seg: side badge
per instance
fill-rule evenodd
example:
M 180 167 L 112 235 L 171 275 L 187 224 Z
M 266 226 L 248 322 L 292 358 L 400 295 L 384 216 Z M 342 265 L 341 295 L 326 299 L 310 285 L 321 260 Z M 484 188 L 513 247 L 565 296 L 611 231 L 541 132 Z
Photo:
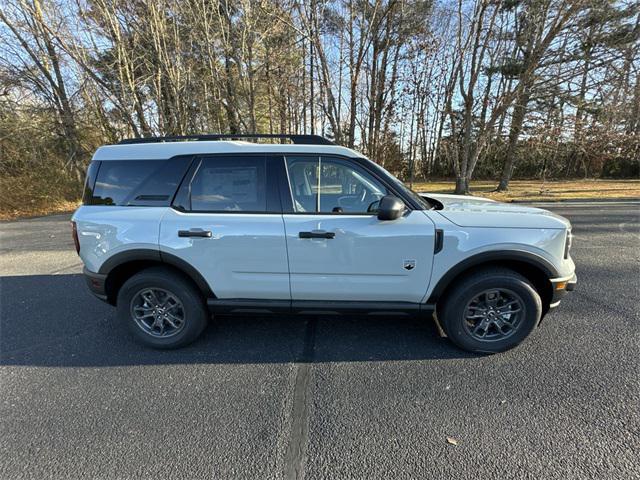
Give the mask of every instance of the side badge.
M 404 264 L 403 267 L 404 269 L 409 271 L 413 270 L 416 266 L 416 260 L 404 260 Z

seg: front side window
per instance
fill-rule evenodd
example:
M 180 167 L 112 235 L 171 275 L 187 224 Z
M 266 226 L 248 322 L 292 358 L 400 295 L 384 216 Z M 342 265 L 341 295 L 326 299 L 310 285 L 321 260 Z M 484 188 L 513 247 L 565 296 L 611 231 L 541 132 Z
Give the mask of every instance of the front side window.
M 287 157 L 286 161 L 291 192 L 295 212 L 302 213 L 375 213 L 380 199 L 389 192 L 383 185 L 361 168 L 345 160 L 328 157 Z
M 380 174 L 397 190 L 412 198 L 422 209 L 430 209 L 434 206 L 430 202 L 409 188 L 402 182 L 382 167 L 369 159 L 360 159 L 367 163 L 371 169 Z
M 266 212 L 267 208 L 266 187 L 266 169 L 264 157 L 213 157 L 203 159 L 190 185 L 190 211 L 237 211 Z

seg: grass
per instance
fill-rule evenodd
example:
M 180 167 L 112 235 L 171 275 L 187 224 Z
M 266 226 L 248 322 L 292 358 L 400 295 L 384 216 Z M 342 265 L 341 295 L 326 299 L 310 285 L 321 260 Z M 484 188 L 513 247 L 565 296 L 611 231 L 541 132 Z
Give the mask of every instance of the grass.
M 475 196 L 485 197 L 504 202 L 516 201 L 549 201 L 615 198 L 634 199 L 640 199 L 640 180 L 578 180 L 556 181 L 526 180 L 516 180 L 509 183 L 511 188 L 506 192 L 494 192 L 498 182 L 492 181 L 472 181 L 470 186 L 471 194 Z M 447 193 L 453 193 L 455 186 L 453 181 L 428 182 L 414 183 L 413 189 L 418 192 Z
M 58 213 L 70 212 L 76 209 L 80 203 L 80 189 L 74 180 L 61 175 L 57 170 L 44 168 L 19 176 L 0 175 L 0 220 L 8 220 L 27 217 L 34 217 Z
M 58 200 L 53 203 L 49 203 L 45 205 L 25 205 L 18 208 L 8 208 L 3 205 L 0 209 L 0 221 L 7 220 L 12 220 L 22 218 L 29 218 L 57 214 L 69 213 L 74 211 L 81 203 L 80 199 L 76 201 Z
M 511 182 L 509 192 L 494 192 L 497 182 L 487 181 L 472 181 L 471 186 L 472 195 L 490 198 L 501 201 L 548 201 L 615 198 L 640 199 L 640 180 L 577 180 L 561 181 L 517 180 Z M 73 211 L 79 206 L 80 200 L 77 196 L 77 187 L 69 180 L 63 180 L 50 172 L 46 175 L 35 173 L 27 177 L 0 177 L 0 220 L 39 216 Z M 453 193 L 454 181 L 415 182 L 414 190 L 420 192 L 445 193 Z

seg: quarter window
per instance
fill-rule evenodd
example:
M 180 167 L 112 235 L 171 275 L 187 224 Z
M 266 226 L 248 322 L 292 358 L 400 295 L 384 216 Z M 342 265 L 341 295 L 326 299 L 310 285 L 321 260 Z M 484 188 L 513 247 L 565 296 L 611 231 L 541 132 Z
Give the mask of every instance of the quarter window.
M 386 188 L 364 170 L 344 160 L 328 157 L 287 157 L 287 167 L 294 208 L 295 212 L 332 213 L 375 213 L 379 200 L 388 193 Z
M 92 199 L 94 195 L 94 190 L 97 174 L 100 166 L 100 162 L 92 161 L 88 166 L 83 194 L 83 204 L 88 205 L 92 205 Z
M 97 178 L 90 198 L 89 203 L 93 205 L 128 205 L 133 193 L 155 173 L 166 161 L 146 160 L 126 160 L 122 161 L 102 161 L 97 174 Z
M 92 162 L 88 168 L 83 201 L 85 205 L 151 206 L 169 206 L 177 188 L 192 160 L 191 156 L 173 158 L 169 160 L 144 160 L 104 161 Z

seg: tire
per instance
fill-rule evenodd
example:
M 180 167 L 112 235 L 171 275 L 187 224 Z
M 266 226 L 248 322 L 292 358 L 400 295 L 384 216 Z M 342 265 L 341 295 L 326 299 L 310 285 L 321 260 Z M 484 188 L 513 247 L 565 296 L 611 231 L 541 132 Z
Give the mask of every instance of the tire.
M 117 315 L 120 321 L 140 344 L 159 349 L 170 349 L 182 347 L 194 341 L 202 332 L 207 325 L 209 316 L 203 297 L 197 288 L 183 275 L 162 267 L 152 267 L 136 274 L 129 278 L 120 289 L 117 298 Z
M 463 279 L 444 297 L 442 307 L 438 309 L 442 326 L 449 339 L 460 348 L 477 353 L 493 353 L 502 352 L 515 347 L 523 341 L 539 323 L 542 312 L 542 303 L 539 294 L 530 282 L 521 275 L 509 269 L 495 268 L 476 272 Z

